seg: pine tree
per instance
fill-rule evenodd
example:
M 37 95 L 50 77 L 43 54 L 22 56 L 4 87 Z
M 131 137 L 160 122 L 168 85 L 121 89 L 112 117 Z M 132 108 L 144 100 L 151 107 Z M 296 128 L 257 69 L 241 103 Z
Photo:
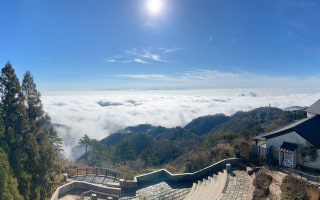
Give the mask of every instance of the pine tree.
M 10 156 L 10 165 L 19 184 L 18 187 L 20 193 L 25 200 L 36 200 L 47 199 L 52 192 L 54 184 L 54 178 L 57 173 L 58 168 L 56 168 L 57 162 L 57 152 L 54 143 L 61 141 L 54 130 L 49 117 L 43 110 L 40 98 L 40 94 L 37 90 L 30 72 L 26 72 L 23 82 L 22 88 L 10 63 L 7 63 L 1 72 L 0 83 L 1 104 L 0 108 L 4 126 L 0 126 L 0 145 Z
M 88 135 L 85 134 L 79 141 L 78 143 L 80 147 L 85 147 L 85 160 L 87 163 L 88 159 L 88 154 L 89 148 L 91 144 L 91 140 Z
M 5 129 L 4 133 L 8 143 L 14 146 L 21 146 L 23 142 L 23 137 L 27 132 L 29 128 L 28 121 L 24 104 L 24 97 L 21 91 L 21 87 L 18 79 L 10 63 L 7 63 L 3 69 L 2 68 L 2 73 L 0 78 L 0 82 L 1 100 L 2 117 L 4 121 Z
M 1 147 L 0 149 L 0 181 L 0 200 L 9 200 L 13 199 L 17 200 L 21 200 L 23 199 L 21 195 L 20 195 L 17 187 L 18 185 L 17 181 L 13 176 L 8 160 L 7 155 L 3 149 Z
M 36 85 L 32 76 L 30 72 L 28 71 L 27 71 L 24 76 L 22 83 L 22 92 L 25 98 L 25 103 L 30 126 L 34 125 L 38 127 L 41 126 L 42 120 L 45 120 L 45 115 L 44 117 L 45 112 L 43 111 L 43 107 L 40 98 L 40 93 L 37 89 Z
M 126 164 L 126 161 L 134 160 L 136 156 L 135 150 L 132 144 L 128 140 L 124 140 L 124 141 L 119 142 L 115 148 L 113 162 L 116 163 L 122 163 Z
M 22 83 L 22 92 L 25 98 L 25 103 L 28 117 L 30 126 L 31 126 L 31 132 L 37 132 L 39 128 L 40 129 L 44 129 L 48 131 L 50 135 L 51 141 L 51 143 L 55 146 L 58 151 L 62 151 L 62 141 L 58 136 L 56 132 L 53 128 L 50 117 L 44 112 L 43 107 L 41 100 L 41 95 L 39 91 L 38 92 L 37 87 L 34 81 L 33 77 L 29 71 L 27 71 L 24 76 Z
M 24 94 L 27 113 L 31 130 L 31 134 L 27 134 L 25 145 L 26 151 L 30 158 L 25 167 L 26 171 L 32 174 L 32 182 L 31 189 L 32 187 L 31 199 L 45 199 L 51 194 L 53 187 L 53 182 L 57 169 L 56 160 L 57 162 L 58 152 L 61 148 L 61 140 L 54 130 L 50 120 L 50 117 L 44 112 L 42 103 L 40 99 L 41 95 L 37 88 L 30 71 L 26 71 L 22 84 L 22 93 Z

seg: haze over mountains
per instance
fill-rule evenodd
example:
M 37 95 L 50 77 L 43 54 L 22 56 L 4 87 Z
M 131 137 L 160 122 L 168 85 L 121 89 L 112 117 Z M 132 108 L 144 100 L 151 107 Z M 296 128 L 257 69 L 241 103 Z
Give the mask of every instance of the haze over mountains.
M 318 99 L 320 98 L 320 93 L 315 90 L 309 89 L 302 90 L 290 89 L 223 89 L 219 90 L 177 90 L 159 91 L 155 90 L 149 91 L 113 91 L 85 92 L 43 95 L 43 99 L 44 107 L 51 117 L 53 123 L 57 124 L 56 128 L 64 143 L 65 154 L 68 159 L 73 157 L 71 152 L 72 148 L 77 145 L 78 140 L 85 134 L 92 138 L 100 139 L 104 138 L 112 133 L 130 126 L 135 126 L 141 124 L 150 124 L 156 126 L 162 126 L 168 128 L 179 126 L 183 127 L 197 117 L 222 113 L 229 116 L 238 111 L 248 111 L 255 108 L 267 106 L 278 107 L 282 109 L 293 109 L 309 106 Z

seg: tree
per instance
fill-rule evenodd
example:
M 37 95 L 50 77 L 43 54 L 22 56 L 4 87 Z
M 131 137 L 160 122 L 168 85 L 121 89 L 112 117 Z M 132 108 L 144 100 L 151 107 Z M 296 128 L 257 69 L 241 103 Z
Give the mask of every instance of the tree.
M 86 134 L 79 140 L 78 144 L 83 147 L 85 147 L 85 160 L 87 163 L 88 159 L 88 151 L 90 146 L 91 140 L 87 134 Z
M 28 71 L 27 71 L 24 76 L 22 83 L 22 92 L 25 98 L 25 103 L 28 117 L 30 126 L 34 126 L 41 127 L 42 124 L 43 126 L 43 120 L 50 120 L 45 117 L 45 112 L 43 111 L 43 107 L 41 102 L 40 97 L 41 96 L 37 89 L 32 76 L 30 72 Z
M 108 152 L 106 146 L 99 141 L 95 140 L 97 139 L 92 139 L 90 142 L 90 150 L 88 154 L 88 164 L 91 165 L 101 166 L 106 159 L 107 161 L 108 156 Z
M 20 195 L 17 187 L 18 185 L 17 181 L 13 176 L 8 160 L 7 155 L 3 149 L 1 147 L 0 149 L 0 181 L 0 200 L 9 200 L 13 199 L 17 200 L 21 200 L 23 199 L 21 195 Z
M 58 152 L 61 151 L 62 140 L 58 136 L 51 123 L 50 117 L 44 112 L 42 103 L 40 99 L 41 95 L 37 88 L 30 71 L 27 71 L 22 82 L 22 92 L 25 98 L 24 104 L 25 105 L 30 127 L 30 133 L 26 135 L 26 139 L 24 147 L 29 159 L 26 162 L 25 167 L 25 171 L 32 174 L 32 183 L 31 188 L 32 192 L 30 195 L 31 199 L 44 199 L 48 197 L 52 191 L 54 176 L 57 172 L 57 167 L 56 163 L 58 156 Z
M 15 177 L 17 178 L 19 191 L 26 200 L 32 199 L 36 200 L 47 199 L 51 193 L 54 185 L 54 177 L 57 173 L 57 152 L 54 146 L 59 140 L 48 117 L 43 110 L 40 98 L 40 94 L 37 90 L 30 72 L 26 72 L 23 82 L 23 87 L 21 88 L 19 81 L 10 63 L 7 63 L 1 72 L 0 83 L 1 104 L 0 102 L 1 114 L 0 119 L 3 119 L 3 127 L 0 120 L 0 144 L 9 156 L 9 162 Z
M 2 72 L 0 79 L 1 104 L 2 113 L 2 117 L 4 121 L 5 129 L 4 133 L 8 142 L 15 146 L 21 146 L 23 142 L 23 137 L 29 129 L 28 118 L 26 114 L 26 110 L 24 104 L 24 97 L 21 91 L 21 87 L 18 79 L 10 63 L 7 63 L 1 72 Z
M 126 164 L 126 161 L 133 160 L 135 159 L 135 151 L 133 145 L 128 140 L 124 140 L 124 141 L 119 142 L 116 147 L 114 152 L 113 159 L 114 163 L 122 163 Z

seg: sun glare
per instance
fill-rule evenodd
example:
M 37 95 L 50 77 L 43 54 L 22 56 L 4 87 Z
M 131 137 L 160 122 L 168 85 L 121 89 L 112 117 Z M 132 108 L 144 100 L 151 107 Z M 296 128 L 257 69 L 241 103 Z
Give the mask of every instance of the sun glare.
M 163 1 L 161 0 L 147 0 L 146 4 L 148 12 L 152 15 L 159 15 L 161 12 L 163 8 Z

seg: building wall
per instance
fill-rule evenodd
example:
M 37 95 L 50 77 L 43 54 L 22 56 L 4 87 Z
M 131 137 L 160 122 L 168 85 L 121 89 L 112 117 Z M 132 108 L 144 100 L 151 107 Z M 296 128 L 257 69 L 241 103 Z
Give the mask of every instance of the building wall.
M 305 139 L 303 138 L 295 132 L 291 132 L 280 136 L 268 139 L 266 143 L 267 144 L 267 148 L 272 147 L 272 153 L 273 159 L 278 160 L 279 160 L 279 154 L 278 150 L 284 141 L 298 144 L 299 146 L 305 144 Z M 297 153 L 298 156 L 300 154 L 300 150 L 298 146 Z
M 301 153 L 301 147 L 309 144 L 308 143 L 308 142 L 298 134 L 297 133 L 293 131 L 293 132 L 288 133 L 280 136 L 268 139 L 266 143 L 267 147 L 268 148 L 272 147 L 272 155 L 274 160 L 279 160 L 279 152 L 278 150 L 284 141 L 293 143 L 298 144 L 298 148 L 296 149 L 297 161 L 298 164 L 301 165 L 303 164 Z M 303 165 L 308 167 L 320 169 L 320 149 L 318 149 L 318 156 L 315 162 L 305 162 Z
M 312 162 L 307 162 L 303 165 L 311 168 L 320 169 L 320 149 L 317 150 L 318 157 L 317 157 L 316 161 Z

